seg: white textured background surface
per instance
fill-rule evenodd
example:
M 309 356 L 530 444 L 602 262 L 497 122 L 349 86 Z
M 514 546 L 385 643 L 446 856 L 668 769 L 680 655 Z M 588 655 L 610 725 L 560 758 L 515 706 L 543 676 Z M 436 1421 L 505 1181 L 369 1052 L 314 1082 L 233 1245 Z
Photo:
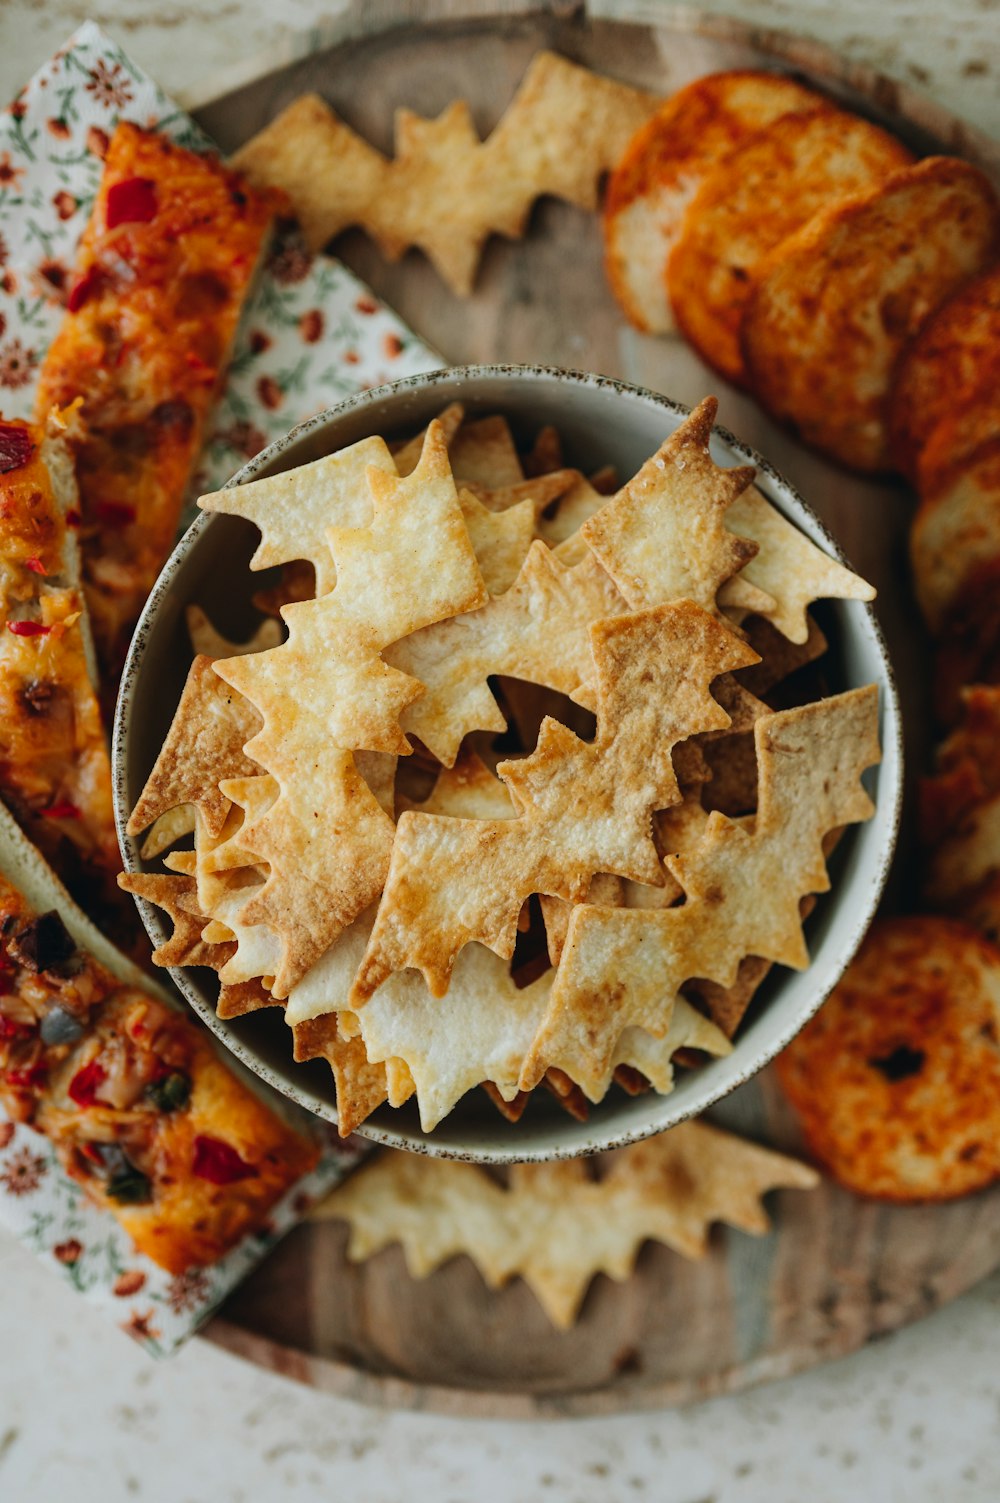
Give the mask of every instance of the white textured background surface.
M 337 1495 L 362 1503 L 396 1503 L 402 1496 L 441 1503 L 612 1503 L 644 1497 L 664 1503 L 932 1503 L 990 1503 L 1000 1496 L 1000 1276 L 920 1325 L 804 1377 L 682 1412 L 569 1423 L 518 1425 L 377 1413 L 294 1386 L 196 1341 L 169 1365 L 155 1366 L 15 1245 L 0 1236 L 0 1500 L 4 1503 L 240 1503 L 304 1503 Z M 312 27 L 337 10 L 336 0 L 173 0 L 0 0 L 0 100 L 7 99 L 84 18 L 96 17 L 170 90 L 182 97 L 206 98 L 215 79 L 266 53 L 288 30 Z M 976 124 L 1000 136 L 1000 4 L 992 0 L 762 0 L 718 6 L 729 14 L 814 36 L 925 89 Z

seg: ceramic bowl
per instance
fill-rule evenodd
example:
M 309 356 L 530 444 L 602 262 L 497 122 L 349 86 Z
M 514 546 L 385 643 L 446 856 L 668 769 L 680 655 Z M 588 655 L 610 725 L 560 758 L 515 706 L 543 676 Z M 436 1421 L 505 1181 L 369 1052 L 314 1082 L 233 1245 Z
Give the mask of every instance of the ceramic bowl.
M 873 609 L 859 602 L 826 602 L 819 611 L 832 645 L 832 691 L 877 682 L 880 693 L 883 762 L 865 776 L 878 809 L 871 822 L 849 829 L 831 861 L 832 891 L 822 897 L 806 926 L 812 963 L 803 973 L 776 968 L 755 999 L 730 1056 L 679 1073 L 673 1094 L 629 1097 L 617 1088 L 580 1124 L 539 1091 L 519 1124 L 507 1124 L 482 1091 L 472 1091 L 430 1135 L 421 1132 L 415 1106 L 378 1109 L 361 1130 L 366 1136 L 401 1148 L 486 1162 L 577 1156 L 624 1144 L 664 1130 L 710 1106 L 762 1068 L 795 1035 L 837 983 L 871 921 L 887 874 L 898 824 L 901 783 L 900 717 L 893 675 Z M 569 462 L 586 471 L 611 463 L 622 477 L 632 474 L 682 420 L 687 410 L 657 394 L 601 376 L 533 367 L 481 366 L 444 370 L 368 391 L 300 425 L 247 464 L 229 483 L 235 485 L 301 465 L 376 433 L 388 438 L 416 431 L 451 401 L 460 400 L 471 414 L 502 412 L 525 441 L 549 422 L 561 433 Z M 191 526 L 176 547 L 148 600 L 129 653 L 114 727 L 114 766 L 116 809 L 126 869 L 143 870 L 136 843 L 124 835 L 124 823 L 146 779 L 176 707 L 191 656 L 184 623 L 185 606 L 197 602 L 227 636 L 248 636 L 257 618 L 249 597 L 262 581 L 246 567 L 257 542 L 256 528 L 237 517 L 204 514 Z M 273 1087 L 323 1118 L 336 1119 L 332 1076 L 324 1063 L 293 1064 L 290 1033 L 276 1009 L 225 1023 L 215 1016 L 216 976 L 203 968 L 173 972 L 182 994 L 229 1050 Z M 759 486 L 779 510 L 824 550 L 839 557 L 837 545 L 802 499 L 761 457 L 718 429 L 712 449 L 721 464 L 756 464 Z M 161 910 L 138 904 L 153 942 L 161 943 L 168 933 Z

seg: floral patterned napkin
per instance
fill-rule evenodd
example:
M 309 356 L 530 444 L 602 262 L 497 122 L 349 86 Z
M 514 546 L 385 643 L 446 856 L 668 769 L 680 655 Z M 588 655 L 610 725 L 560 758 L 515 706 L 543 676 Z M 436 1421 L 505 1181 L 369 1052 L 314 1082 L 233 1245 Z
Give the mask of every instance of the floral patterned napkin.
M 107 143 L 120 118 L 159 129 L 193 150 L 212 146 L 196 125 L 93 22 L 87 22 L 36 75 L 0 119 L 0 411 L 5 416 L 30 416 L 38 367 L 59 324 L 76 248 L 98 186 Z M 443 362 L 341 265 L 325 257 L 311 258 L 293 236 L 276 245 L 243 318 L 226 389 L 197 478 L 198 490 L 215 489 L 260 449 L 303 419 L 363 388 L 441 366 Z M 32 1129 L 0 1120 L 0 1226 L 8 1228 L 157 1356 L 174 1350 L 319 1197 L 337 1183 L 368 1147 L 362 1141 L 328 1142 L 318 1168 L 291 1189 L 260 1233 L 248 1238 L 213 1268 L 174 1278 L 134 1251 L 126 1234 L 64 1176 L 47 1141 Z
M 210 140 L 95 23 L 88 21 L 31 81 L 0 119 L 0 411 L 7 417 L 30 417 L 37 369 L 59 325 L 75 253 L 96 192 L 110 135 L 121 118 L 157 128 L 193 150 L 211 149 Z M 198 477 L 199 490 L 215 489 L 264 446 L 302 420 L 367 387 L 441 367 L 445 363 L 343 266 L 328 257 L 311 258 L 294 235 L 278 241 L 243 317 L 225 391 Z

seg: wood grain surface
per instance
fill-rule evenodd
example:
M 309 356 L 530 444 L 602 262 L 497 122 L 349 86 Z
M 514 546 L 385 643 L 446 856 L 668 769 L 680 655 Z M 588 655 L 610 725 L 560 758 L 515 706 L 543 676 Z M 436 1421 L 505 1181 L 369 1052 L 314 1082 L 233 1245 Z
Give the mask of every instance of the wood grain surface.
M 346 1230 L 335 1223 L 303 1224 L 233 1296 L 206 1334 L 259 1364 L 328 1390 L 372 1402 L 466 1414 L 519 1416 L 595 1413 L 686 1402 L 798 1371 L 857 1347 L 949 1301 L 1000 1263 L 1000 1188 L 949 1205 L 903 1208 L 865 1202 L 826 1184 L 818 1192 L 773 1195 L 774 1231 L 762 1240 L 717 1228 L 708 1258 L 692 1264 L 654 1244 L 643 1248 L 635 1276 L 623 1286 L 598 1277 L 572 1332 L 555 1333 L 523 1283 L 490 1294 L 468 1259 L 458 1259 L 420 1283 L 410 1280 L 397 1247 L 356 1268 L 345 1261 Z M 857 64 L 843 64 L 819 45 L 688 11 L 636 9 L 647 21 L 589 21 L 582 7 L 399 0 L 395 4 L 356 5 L 339 20 L 335 43 L 200 109 L 199 119 L 225 150 L 235 149 L 300 92 L 315 89 L 377 146 L 390 151 L 393 108 L 405 104 L 429 116 L 464 95 L 483 134 L 499 119 L 533 51 L 545 45 L 600 71 L 666 94 L 702 73 L 736 65 L 792 69 L 897 132 L 919 151 L 946 150 L 975 160 L 1000 180 L 1000 149 L 931 102 Z M 613 374 L 692 404 L 711 391 L 720 397 L 720 422 L 770 458 L 826 521 L 856 568 L 879 587 L 878 610 L 901 685 L 911 779 L 926 757 L 928 649 L 905 572 L 905 533 L 913 502 L 905 489 L 841 474 L 776 428 L 747 397 L 724 386 L 679 339 L 643 337 L 625 324 L 605 286 L 597 219 L 558 202 L 542 201 L 522 242 L 490 241 L 472 299 L 459 303 L 417 253 L 390 267 L 361 233 L 342 236 L 336 251 L 450 363 L 496 360 L 546 363 Z M 795 1151 L 795 1124 L 767 1073 L 730 1096 L 712 1116 L 754 1138 Z M 906 817 L 888 902 L 903 907 L 912 897 L 912 822 Z

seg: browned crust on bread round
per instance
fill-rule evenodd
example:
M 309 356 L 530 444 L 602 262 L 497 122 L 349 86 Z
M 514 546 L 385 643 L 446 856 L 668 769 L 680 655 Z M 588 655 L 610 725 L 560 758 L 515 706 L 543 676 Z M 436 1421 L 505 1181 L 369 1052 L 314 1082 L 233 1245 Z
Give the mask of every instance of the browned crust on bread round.
M 827 1003 L 777 1060 L 778 1076 L 801 1121 L 809 1149 L 840 1183 L 860 1194 L 893 1201 L 946 1200 L 977 1190 L 1000 1176 L 1000 950 L 966 924 L 940 917 L 924 916 L 878 920 L 852 966 Z
M 833 201 L 867 191 L 913 160 L 910 151 L 886 132 L 859 117 L 825 107 L 806 114 L 787 114 L 759 131 L 724 159 L 705 179 L 686 212 L 681 233 L 667 266 L 667 287 L 679 327 L 705 360 L 729 380 L 744 385 L 747 376 L 740 344 L 740 325 L 757 267 L 764 257 Z
M 891 452 L 894 464 L 911 479 L 915 479 L 920 456 L 932 433 L 985 382 L 995 386 L 1000 382 L 1000 266 L 996 265 L 969 280 L 932 313 L 902 353 L 894 377 L 889 402 L 888 418 Z
M 707 172 L 757 130 L 786 113 L 816 109 L 824 103 L 822 95 L 786 76 L 749 69 L 725 71 L 700 78 L 674 93 L 634 135 L 607 185 L 604 210 L 605 266 L 611 288 L 624 313 L 637 328 L 656 332 L 671 327 L 664 277 L 665 264 L 680 228 L 684 211 Z
M 889 466 L 886 406 L 893 370 L 904 346 L 943 298 L 995 258 L 1000 230 L 1000 205 L 991 183 L 977 168 L 956 159 L 935 157 L 892 175 L 878 189 L 827 209 L 785 242 L 758 269 L 743 319 L 742 348 L 751 385 L 762 404 L 812 446 L 859 472 L 876 472 Z

